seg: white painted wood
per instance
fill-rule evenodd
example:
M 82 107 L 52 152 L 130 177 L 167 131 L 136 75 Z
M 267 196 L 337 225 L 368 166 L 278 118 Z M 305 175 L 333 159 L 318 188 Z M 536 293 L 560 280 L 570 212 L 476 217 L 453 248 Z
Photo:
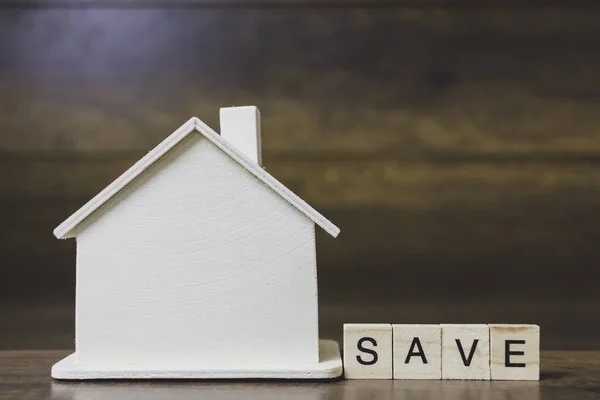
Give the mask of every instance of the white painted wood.
M 321 360 L 316 364 L 301 366 L 291 366 L 287 369 L 283 368 L 271 369 L 262 369 L 258 366 L 252 369 L 235 368 L 225 369 L 211 369 L 209 365 L 207 369 L 161 369 L 155 370 L 143 368 L 143 369 L 90 368 L 82 366 L 76 362 L 76 354 L 72 354 L 54 365 L 51 372 L 51 376 L 56 379 L 69 380 L 116 379 L 249 379 L 332 379 L 341 376 L 343 370 L 337 342 L 323 339 L 320 343 Z
M 78 225 L 124 188 L 136 179 L 188 135 L 194 132 L 199 132 L 216 146 L 255 176 L 266 185 L 295 207 L 332 236 L 336 238 L 340 231 L 338 227 L 333 224 L 304 201 L 292 192 L 263 169 L 240 152 L 209 127 L 197 118 L 193 117 L 146 155 L 92 199 L 68 218 L 55 229 L 54 233 L 57 238 L 64 239 L 76 236 L 76 229 Z
M 538 325 L 516 324 L 490 324 L 491 372 L 491 379 L 496 380 L 539 380 L 540 362 L 540 328 Z
M 393 365 L 394 379 L 441 379 L 441 325 L 403 324 L 392 324 L 393 332 Z
M 243 385 L 231 380 L 219 383 L 210 382 L 195 384 L 172 382 L 160 382 L 156 384 L 133 383 L 97 381 L 88 383 L 73 381 L 66 382 L 54 381 L 47 384 L 46 399 L 59 400 L 205 400 L 246 400 L 250 399 L 269 400 L 325 400 L 330 399 L 332 394 L 340 392 L 340 385 L 334 384 L 325 384 L 299 383 L 295 380 L 291 381 L 289 385 L 279 379 L 275 382 L 256 382 L 256 378 L 251 380 L 255 382 L 247 382 Z M 30 395 L 21 400 L 33 400 Z
M 84 372 L 78 379 L 153 377 L 257 377 L 331 377 L 342 360 L 322 362 L 319 352 L 315 236 L 315 223 L 335 236 L 339 229 L 196 118 L 192 118 L 162 143 L 57 228 L 54 233 L 61 238 L 77 236 L 76 347 L 74 355 L 56 366 L 56 377 L 67 376 L 59 371 Z M 335 353 L 330 345 L 328 355 Z
M 220 109 L 220 118 L 221 136 L 248 158 L 257 164 L 262 166 L 260 114 L 256 106 L 245 106 L 243 107 L 228 107 Z
M 258 180 L 201 135 L 191 135 L 184 140 L 79 226 L 77 240 L 77 294 L 76 349 L 79 363 L 90 368 L 181 368 L 194 369 L 198 366 L 250 368 L 259 363 L 267 370 L 294 362 L 299 365 L 316 363 L 318 358 L 318 317 L 314 223 Z
M 442 324 L 442 379 L 481 380 L 490 380 L 490 364 L 489 329 L 487 325 L 481 324 Z
M 346 379 L 392 379 L 392 369 L 393 365 L 392 348 L 392 328 L 391 324 L 344 324 L 344 374 Z

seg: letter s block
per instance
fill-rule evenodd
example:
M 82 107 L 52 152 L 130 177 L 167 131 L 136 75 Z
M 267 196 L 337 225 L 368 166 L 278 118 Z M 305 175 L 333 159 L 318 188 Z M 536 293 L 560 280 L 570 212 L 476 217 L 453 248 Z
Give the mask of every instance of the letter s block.
M 496 380 L 539 380 L 540 360 L 540 327 L 537 325 L 513 324 L 490 324 L 491 368 L 491 379 Z
M 392 348 L 392 328 L 391 324 L 344 324 L 344 371 L 346 379 L 392 379 L 392 369 L 393 365 Z

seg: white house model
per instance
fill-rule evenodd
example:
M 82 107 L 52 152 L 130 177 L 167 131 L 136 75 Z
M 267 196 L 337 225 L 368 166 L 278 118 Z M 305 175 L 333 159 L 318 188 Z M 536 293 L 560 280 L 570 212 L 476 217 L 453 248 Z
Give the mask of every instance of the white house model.
M 77 237 L 75 352 L 53 366 L 52 377 L 59 379 L 233 378 L 332 378 L 342 375 L 342 365 L 336 341 L 319 341 L 315 224 L 336 238 L 340 230 L 261 167 L 260 118 L 256 107 L 221 108 L 221 136 L 197 118 L 188 121 L 54 230 L 54 234 L 61 239 Z

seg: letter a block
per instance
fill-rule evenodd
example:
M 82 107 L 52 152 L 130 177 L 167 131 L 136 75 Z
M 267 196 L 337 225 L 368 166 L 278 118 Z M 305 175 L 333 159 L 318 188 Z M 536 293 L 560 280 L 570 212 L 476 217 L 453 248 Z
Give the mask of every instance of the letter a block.
M 344 324 L 344 373 L 346 379 L 392 379 L 393 358 L 392 357 L 392 328 L 391 324 Z
M 393 337 L 394 365 L 393 369 L 394 379 L 441 379 L 441 329 L 439 325 L 413 325 L 393 324 Z
M 442 379 L 479 380 L 490 380 L 490 363 L 489 330 L 488 325 L 481 324 L 463 325 L 442 324 Z
M 489 324 L 491 347 L 491 378 L 495 380 L 539 380 L 540 360 L 540 329 L 538 325 L 502 324 Z

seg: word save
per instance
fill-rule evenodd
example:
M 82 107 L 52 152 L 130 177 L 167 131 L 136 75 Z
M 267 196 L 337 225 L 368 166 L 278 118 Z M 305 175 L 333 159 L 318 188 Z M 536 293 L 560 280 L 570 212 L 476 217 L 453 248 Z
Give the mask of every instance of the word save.
M 447 379 L 470 380 L 539 380 L 540 350 L 540 329 L 538 325 L 513 324 L 445 324 L 436 325 L 398 324 L 344 324 L 344 370 L 346 379 Z

